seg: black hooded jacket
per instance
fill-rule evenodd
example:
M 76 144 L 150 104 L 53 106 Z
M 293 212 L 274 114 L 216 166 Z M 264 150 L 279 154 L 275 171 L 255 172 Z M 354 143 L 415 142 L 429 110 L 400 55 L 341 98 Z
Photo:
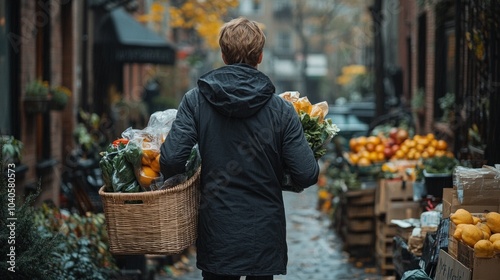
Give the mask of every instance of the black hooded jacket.
M 275 94 L 275 87 L 267 76 L 255 68 L 245 64 L 233 64 L 208 72 L 199 79 L 198 87 L 187 92 L 180 105 L 171 130 L 161 148 L 161 169 L 165 178 L 184 172 L 185 164 L 192 147 L 198 142 L 202 161 L 201 186 L 202 193 L 199 215 L 197 247 L 197 265 L 199 269 L 217 274 L 230 275 L 271 275 L 286 274 L 287 254 L 285 217 L 281 185 L 285 168 L 297 186 L 307 187 L 316 183 L 319 171 L 318 164 L 304 136 L 300 121 L 292 105 Z

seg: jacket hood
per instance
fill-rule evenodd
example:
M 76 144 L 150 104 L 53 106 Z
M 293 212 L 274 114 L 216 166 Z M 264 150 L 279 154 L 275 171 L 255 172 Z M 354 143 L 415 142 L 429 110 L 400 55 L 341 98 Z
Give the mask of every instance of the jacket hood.
M 270 79 L 264 74 L 255 68 L 245 64 L 232 64 L 211 71 L 201 76 L 198 82 L 198 87 L 200 92 L 211 105 L 220 113 L 228 116 L 240 118 L 248 117 L 256 113 L 272 97 L 275 92 L 275 88 Z

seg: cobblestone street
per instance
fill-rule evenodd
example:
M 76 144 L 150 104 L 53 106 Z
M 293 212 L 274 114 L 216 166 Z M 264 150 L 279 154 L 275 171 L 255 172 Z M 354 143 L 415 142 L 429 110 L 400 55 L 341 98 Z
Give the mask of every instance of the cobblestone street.
M 317 187 L 314 186 L 299 194 L 284 192 L 284 197 L 287 216 L 288 266 L 287 275 L 278 275 L 273 278 L 277 280 L 339 280 L 343 279 L 360 280 L 373 280 L 384 279 L 384 277 L 378 275 L 375 266 L 357 268 L 354 263 L 349 262 L 349 257 L 346 253 L 342 251 L 342 242 L 335 232 L 330 226 L 330 221 L 328 217 L 316 210 L 317 196 Z M 195 266 L 195 257 L 192 256 L 188 264 L 192 271 L 175 278 L 163 276 L 158 276 L 156 280 L 172 279 L 185 280 L 202 280 L 201 273 Z

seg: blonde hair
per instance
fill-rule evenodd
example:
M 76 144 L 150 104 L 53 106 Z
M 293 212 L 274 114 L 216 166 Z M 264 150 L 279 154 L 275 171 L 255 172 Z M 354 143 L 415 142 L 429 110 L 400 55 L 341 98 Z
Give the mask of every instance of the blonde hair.
M 263 50 L 265 43 L 265 36 L 263 32 L 255 21 L 251 21 L 243 17 L 239 17 L 224 24 L 220 31 L 219 38 L 219 45 L 225 60 L 226 64 L 245 63 L 255 67 L 259 62 L 259 58 Z

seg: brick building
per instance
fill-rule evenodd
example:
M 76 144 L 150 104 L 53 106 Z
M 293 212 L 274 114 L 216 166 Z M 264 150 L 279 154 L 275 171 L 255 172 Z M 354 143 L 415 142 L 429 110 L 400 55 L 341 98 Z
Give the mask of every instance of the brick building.
M 152 64 L 174 65 L 175 61 L 175 49 L 166 40 L 135 20 L 130 11 L 143 12 L 152 1 L 91 0 L 85 1 L 61 0 L 22 0 L 18 1 L 0 0 L 0 99 L 0 135 L 13 136 L 23 142 L 22 160 L 16 164 L 16 193 L 20 196 L 41 186 L 39 201 L 51 200 L 58 205 L 60 201 L 60 184 L 67 160 L 77 145 L 73 132 L 81 121 L 80 110 L 100 115 L 102 126 L 114 127 L 118 122 L 116 118 L 111 126 L 102 120 L 111 119 L 113 88 L 119 93 L 120 100 L 128 98 L 134 102 L 140 100 L 143 86 L 149 77 L 145 74 Z M 37 102 L 43 110 L 34 112 L 33 103 L 27 104 L 26 85 L 35 80 L 43 80 L 49 87 L 64 86 L 72 92 L 69 101 L 61 111 L 42 105 L 48 102 Z M 131 112 L 118 114 L 125 128 L 130 124 Z M 113 131 L 108 137 L 117 137 L 117 133 Z
M 496 123 L 500 118 L 495 109 L 500 105 L 498 95 L 500 90 L 499 83 L 500 48 L 498 31 L 499 21 L 499 6 L 489 1 L 473 1 L 451 0 L 429 1 L 376 0 L 381 3 L 382 27 L 384 54 L 383 66 L 386 72 L 384 76 L 389 76 L 387 69 L 396 68 L 401 71 L 400 90 L 398 94 L 401 98 L 403 107 L 411 108 L 413 101 L 423 94 L 423 101 L 420 113 L 414 114 L 418 133 L 433 132 L 452 143 L 455 155 L 465 163 L 475 166 L 500 163 L 500 154 L 495 145 L 500 136 Z
M 59 203 L 59 177 L 62 163 L 69 148 L 65 143 L 71 143 L 71 133 L 75 125 L 77 101 L 81 91 L 82 45 L 77 42 L 82 42 L 82 17 L 83 3 L 79 1 L 41 1 L 9 1 L 1 0 L 0 7 L 2 46 L 0 66 L 5 80 L 0 87 L 0 96 L 4 101 L 1 106 L 2 120 L 1 135 L 13 135 L 24 143 L 23 159 L 17 166 L 16 188 L 17 194 L 22 195 L 27 187 L 37 187 L 40 178 L 42 190 L 39 200 L 49 199 Z M 72 94 L 64 110 L 44 110 L 43 112 L 31 113 L 30 105 L 25 105 L 26 89 L 27 83 L 37 79 L 47 81 L 49 86 L 64 86 L 71 90 Z

